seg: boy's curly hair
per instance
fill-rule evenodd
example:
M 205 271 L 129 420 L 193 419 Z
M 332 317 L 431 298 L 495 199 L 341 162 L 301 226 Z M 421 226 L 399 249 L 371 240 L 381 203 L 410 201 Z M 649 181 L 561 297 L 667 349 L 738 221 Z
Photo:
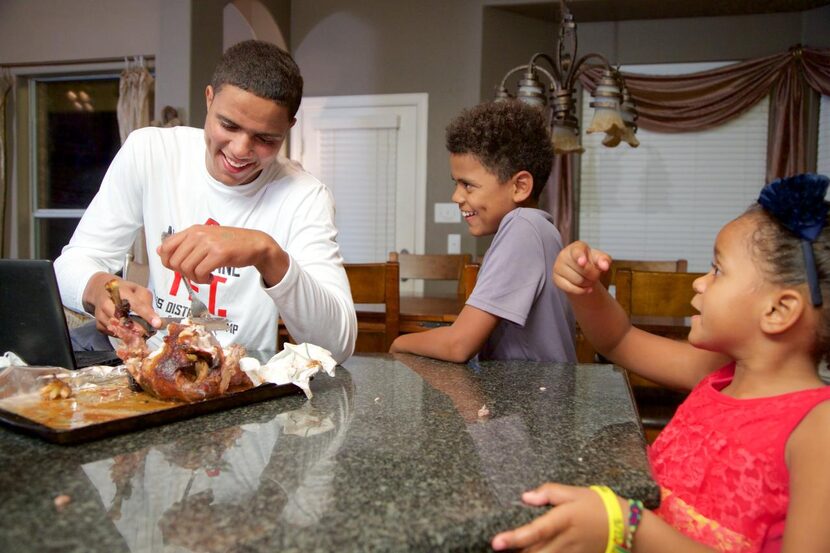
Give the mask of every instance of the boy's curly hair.
M 247 40 L 230 47 L 224 54 L 214 72 L 211 83 L 216 94 L 224 84 L 230 84 L 265 99 L 271 100 L 288 108 L 290 118 L 294 117 L 299 108 L 303 90 L 303 80 L 298 67 L 290 54 L 271 43 L 255 40 Z
M 538 200 L 551 172 L 554 156 L 550 132 L 541 109 L 513 100 L 501 102 L 487 102 L 465 110 L 448 125 L 446 133 L 446 147 L 451 154 L 473 154 L 485 168 L 497 176 L 500 182 L 505 182 L 518 172 L 526 169 L 533 177 L 532 200 Z
M 796 236 L 756 203 L 749 207 L 743 215 L 757 218 L 757 226 L 750 239 L 750 246 L 752 254 L 759 263 L 759 268 L 769 282 L 785 286 L 807 285 L 807 270 L 801 247 L 801 239 Z M 828 216 L 825 226 L 812 245 L 816 266 L 819 287 L 823 301 L 819 322 L 817 326 L 813 354 L 817 361 L 823 359 L 830 362 L 830 216 Z

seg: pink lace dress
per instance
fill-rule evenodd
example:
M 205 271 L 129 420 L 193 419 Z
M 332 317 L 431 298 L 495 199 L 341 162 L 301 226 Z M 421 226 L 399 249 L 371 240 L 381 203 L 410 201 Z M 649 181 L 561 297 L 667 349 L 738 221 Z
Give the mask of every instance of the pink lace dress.
M 789 476 L 785 461 L 785 448 L 788 437 L 801 420 L 815 405 L 830 398 L 830 386 L 764 398 L 742 400 L 729 397 L 720 391 L 732 381 L 735 366 L 733 362 L 703 379 L 678 409 L 674 417 L 649 449 L 649 457 L 662 497 L 657 514 L 677 529 L 697 541 L 721 551 L 734 552 L 772 552 L 780 550 L 789 497 L 788 484 Z

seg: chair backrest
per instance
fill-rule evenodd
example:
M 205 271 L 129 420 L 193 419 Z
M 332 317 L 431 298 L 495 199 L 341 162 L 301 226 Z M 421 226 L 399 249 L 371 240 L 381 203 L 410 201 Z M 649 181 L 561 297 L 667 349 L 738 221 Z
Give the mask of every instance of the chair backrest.
M 629 269 L 635 271 L 668 272 L 687 272 L 688 263 L 686 259 L 668 260 L 642 260 L 620 259 L 613 259 L 609 271 L 602 274 L 600 281 L 606 288 L 615 283 L 615 277 L 617 269 Z
M 695 293 L 692 287 L 693 281 L 706 273 L 643 271 L 633 271 L 629 269 L 619 269 L 616 273 L 616 288 L 615 295 L 617 300 L 629 316 L 651 316 L 684 317 L 690 316 L 697 313 L 690 303 Z
M 393 340 L 398 336 L 399 330 L 400 299 L 399 292 L 399 264 L 393 260 L 384 263 L 344 264 L 351 290 L 353 300 L 355 304 L 385 304 L 383 322 L 363 321 L 358 320 L 358 343 L 355 351 L 388 351 Z M 380 340 L 371 340 L 370 334 L 381 335 Z M 380 346 L 370 346 L 379 342 Z
M 468 254 L 414 254 L 389 252 L 389 261 L 398 261 L 400 268 L 400 279 L 442 280 L 457 281 L 457 291 L 459 295 L 464 295 L 465 291 L 463 279 L 464 266 L 472 262 L 472 256 Z
M 461 281 L 463 289 L 462 295 L 465 300 L 469 298 L 472 292 L 476 282 L 478 272 L 480 268 L 480 264 L 476 263 L 466 263 L 463 268 Z

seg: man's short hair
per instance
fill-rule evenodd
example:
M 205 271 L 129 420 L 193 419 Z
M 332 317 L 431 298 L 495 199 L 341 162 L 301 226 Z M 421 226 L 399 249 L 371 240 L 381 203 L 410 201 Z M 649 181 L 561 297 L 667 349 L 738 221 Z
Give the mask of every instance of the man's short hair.
M 217 94 L 223 85 L 230 84 L 262 98 L 271 100 L 286 107 L 289 111 L 289 115 L 292 119 L 299 108 L 302 96 L 303 80 L 298 67 L 290 54 L 273 44 L 256 40 L 247 40 L 230 47 L 224 54 L 214 72 L 211 84 Z
M 542 110 L 515 100 L 502 102 L 487 102 L 465 110 L 451 122 L 446 131 L 446 146 L 451 154 L 473 154 L 485 168 L 497 176 L 500 182 L 505 182 L 518 172 L 524 170 L 528 171 L 533 177 L 532 199 L 537 200 L 551 172 L 554 156 L 550 132 Z

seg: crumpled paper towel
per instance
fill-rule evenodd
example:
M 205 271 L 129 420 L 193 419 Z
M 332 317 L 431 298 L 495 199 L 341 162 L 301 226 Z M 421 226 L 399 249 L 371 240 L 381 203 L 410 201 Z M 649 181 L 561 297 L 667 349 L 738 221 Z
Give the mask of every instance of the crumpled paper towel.
M 286 344 L 282 351 L 263 364 L 256 359 L 249 357 L 245 357 L 240 360 L 240 367 L 247 375 L 255 386 L 268 382 L 280 385 L 291 383 L 301 388 L 309 399 L 314 395 L 310 392 L 309 382 L 312 376 L 322 369 L 329 375 L 333 377 L 336 364 L 329 351 L 321 347 L 308 343 L 296 344 Z
M 0 369 L 5 368 L 11 366 L 25 366 L 28 364 L 21 359 L 18 355 L 11 351 L 7 351 L 0 359 Z

